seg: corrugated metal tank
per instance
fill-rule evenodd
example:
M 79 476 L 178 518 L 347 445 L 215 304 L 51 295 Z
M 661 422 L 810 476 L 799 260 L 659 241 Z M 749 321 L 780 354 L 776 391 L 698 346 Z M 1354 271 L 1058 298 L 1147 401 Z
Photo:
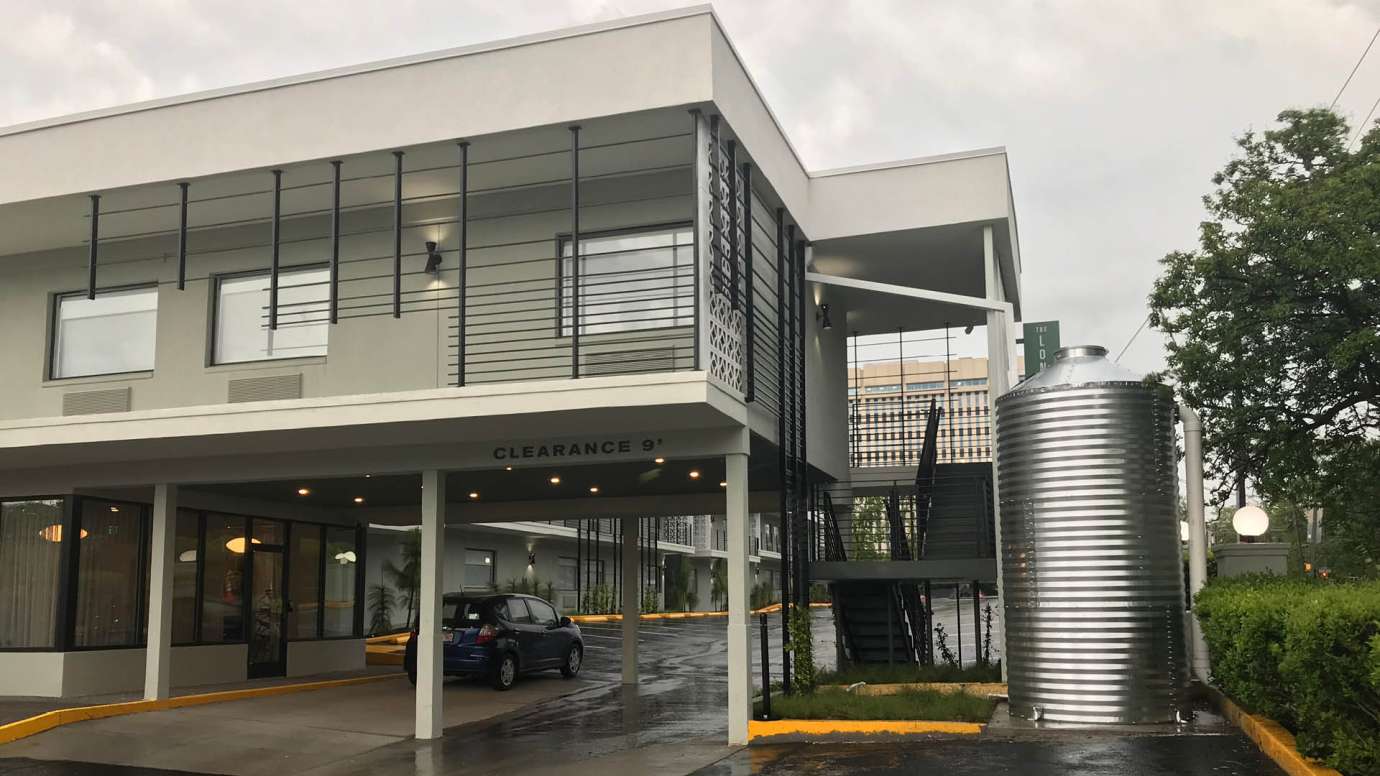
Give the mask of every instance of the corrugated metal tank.
M 1172 722 L 1183 706 L 1188 673 L 1184 642 L 1184 586 L 1176 505 L 1175 404 L 1169 387 L 1144 381 L 1108 360 L 1104 347 L 1083 346 L 1060 349 L 1054 363 L 997 400 L 995 433 L 1001 522 L 1010 710 L 1014 716 L 1053 721 L 1108 723 Z

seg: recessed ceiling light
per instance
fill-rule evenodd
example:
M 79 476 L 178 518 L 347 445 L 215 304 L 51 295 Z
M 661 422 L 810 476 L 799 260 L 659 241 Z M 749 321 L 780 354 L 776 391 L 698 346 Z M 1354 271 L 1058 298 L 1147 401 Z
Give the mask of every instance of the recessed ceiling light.
M 477 491 L 473 491 L 468 494 L 470 499 L 477 499 L 479 498 L 479 494 Z
M 592 486 L 588 489 L 590 493 L 595 494 L 599 493 L 599 489 L 600 490 L 598 486 Z
M 363 504 L 365 500 L 363 496 L 357 496 L 352 500 L 357 504 Z
M 509 465 L 505 467 L 505 471 L 513 471 L 513 466 Z
M 363 476 L 366 478 L 371 478 L 373 474 L 369 474 L 367 473 Z
M 659 465 L 664 464 L 666 459 L 663 457 L 658 457 L 654 459 L 654 462 Z
M 112 505 L 111 507 L 110 505 L 110 511 L 113 512 L 118 513 L 121 509 L 117 506 Z
M 697 470 L 691 470 L 688 476 L 692 479 L 698 479 L 700 476 L 700 472 Z
M 559 485 L 562 479 L 558 476 L 554 475 L 550 477 L 549 482 L 553 485 Z
M 305 487 L 297 488 L 297 494 L 300 496 L 306 496 L 310 495 L 311 491 L 310 489 Z
M 721 487 L 726 488 L 727 484 L 728 484 L 727 481 L 722 481 L 719 483 Z

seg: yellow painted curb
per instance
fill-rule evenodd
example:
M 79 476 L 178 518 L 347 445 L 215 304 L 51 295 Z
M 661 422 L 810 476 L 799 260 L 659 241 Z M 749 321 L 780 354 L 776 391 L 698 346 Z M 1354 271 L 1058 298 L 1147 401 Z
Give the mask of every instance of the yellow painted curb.
M 267 686 L 172 697 L 167 699 L 134 701 L 54 710 L 0 726 L 0 744 L 8 743 L 62 726 L 82 721 L 214 703 L 280 695 L 374 682 L 398 677 L 402 674 L 384 674 L 295 684 Z
M 1312 761 L 1298 751 L 1295 737 L 1287 730 L 1273 720 L 1246 712 L 1217 690 L 1211 688 L 1211 692 L 1225 716 L 1235 724 L 1256 743 L 1259 749 L 1290 776 L 1342 776 L 1339 771 Z
M 749 740 L 792 736 L 815 737 L 852 734 L 872 736 L 885 736 L 935 734 L 976 735 L 983 731 L 984 725 L 975 723 L 944 721 L 903 720 L 855 721 L 851 720 L 749 720 Z

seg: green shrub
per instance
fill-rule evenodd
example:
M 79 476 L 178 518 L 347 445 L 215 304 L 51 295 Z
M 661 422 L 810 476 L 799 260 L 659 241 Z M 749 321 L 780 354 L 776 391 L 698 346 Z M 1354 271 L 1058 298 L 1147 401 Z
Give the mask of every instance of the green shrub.
M 945 664 L 933 665 L 902 664 L 875 664 L 847 665 L 840 670 L 819 672 L 818 679 L 820 685 L 848 685 L 857 682 L 865 682 L 869 684 L 918 683 L 938 682 L 943 683 L 966 682 L 1001 683 L 1000 665 L 996 664 L 990 665 L 969 665 L 962 668 Z
M 1265 577 L 1216 580 L 1197 595 L 1196 606 L 1211 656 L 1213 681 L 1248 710 L 1275 719 L 1296 734 L 1300 751 L 1350 775 L 1380 775 L 1380 583 L 1331 584 L 1307 580 Z
M 793 689 L 798 693 L 808 695 L 814 692 L 818 682 L 813 656 L 813 644 L 811 628 L 811 616 L 809 608 L 791 607 L 788 625 L 790 635 L 789 650 L 792 654 L 792 667 L 794 679 Z
M 799 694 L 772 696 L 772 716 L 776 719 L 910 720 L 934 720 L 987 723 L 995 703 L 992 699 L 960 693 L 942 693 L 932 690 L 908 690 L 892 695 L 871 696 L 854 694 L 839 690 L 821 690 L 809 695 Z

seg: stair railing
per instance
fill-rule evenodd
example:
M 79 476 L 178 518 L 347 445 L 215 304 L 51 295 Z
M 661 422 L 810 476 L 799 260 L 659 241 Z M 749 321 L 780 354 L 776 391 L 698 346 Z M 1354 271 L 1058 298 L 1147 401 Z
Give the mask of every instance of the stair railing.
M 938 406 L 936 399 L 932 398 L 928 409 L 926 429 L 918 466 L 915 485 L 915 535 L 916 557 L 923 558 L 925 554 L 925 541 L 932 504 L 938 458 L 937 434 L 944 408 Z
M 825 524 L 825 561 L 846 561 L 847 557 L 831 496 L 827 490 L 821 490 L 820 495 L 820 504 Z

